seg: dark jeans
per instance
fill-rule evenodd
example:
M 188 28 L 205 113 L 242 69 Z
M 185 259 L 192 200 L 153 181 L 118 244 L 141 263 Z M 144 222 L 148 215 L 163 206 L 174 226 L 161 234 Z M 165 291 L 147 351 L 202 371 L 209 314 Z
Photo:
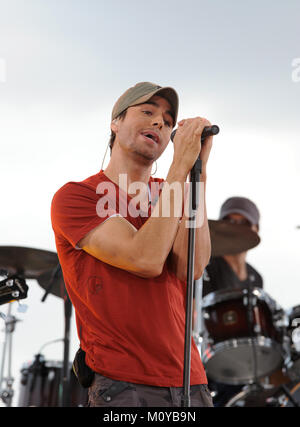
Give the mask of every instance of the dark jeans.
M 182 387 L 160 387 L 116 381 L 96 373 L 93 383 L 89 389 L 89 406 L 92 407 L 180 407 L 181 403 Z M 213 407 L 212 398 L 207 385 L 202 384 L 200 385 L 193 385 L 190 389 L 191 407 Z

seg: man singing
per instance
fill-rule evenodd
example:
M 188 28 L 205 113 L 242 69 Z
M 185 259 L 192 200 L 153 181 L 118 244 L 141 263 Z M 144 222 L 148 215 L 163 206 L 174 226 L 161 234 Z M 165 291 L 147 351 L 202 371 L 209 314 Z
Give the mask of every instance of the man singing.
M 95 374 L 89 389 L 89 406 L 142 407 L 151 406 L 176 407 L 181 406 L 183 378 L 188 230 L 186 213 L 178 214 L 178 193 L 169 189 L 173 184 L 180 191 L 181 200 L 185 200 L 184 187 L 189 173 L 199 155 L 202 161 L 201 188 L 204 192 L 204 202 L 200 207 L 203 219 L 196 231 L 195 254 L 195 279 L 200 277 L 210 258 L 210 240 L 205 203 L 206 168 L 212 144 L 212 137 L 207 138 L 201 145 L 201 135 L 205 126 L 210 126 L 210 122 L 204 118 L 188 118 L 179 122 L 174 142 L 174 153 L 166 180 L 151 177 L 152 164 L 162 155 L 169 142 L 172 130 L 176 124 L 178 111 L 178 95 L 174 89 L 143 81 L 128 89 L 117 101 L 113 107 L 111 121 L 111 157 L 108 167 L 80 182 L 68 182 L 53 197 L 51 214 L 57 249 L 67 290 L 75 310 L 77 329 L 81 347 L 85 352 L 85 363 Z M 212 406 L 212 400 L 207 385 L 207 380 L 196 345 L 192 341 L 190 389 L 191 406 Z M 133 207 L 137 192 L 137 182 L 139 188 L 145 187 L 149 191 L 139 191 L 137 204 Z M 164 209 L 167 203 L 169 207 L 167 216 Z

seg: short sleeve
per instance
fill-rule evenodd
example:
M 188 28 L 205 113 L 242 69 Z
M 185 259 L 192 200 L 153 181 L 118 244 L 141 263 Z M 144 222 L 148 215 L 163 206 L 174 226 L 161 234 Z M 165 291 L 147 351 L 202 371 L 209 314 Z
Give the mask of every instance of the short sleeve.
M 105 195 L 99 195 L 93 187 L 81 183 L 71 182 L 66 184 L 56 192 L 52 200 L 51 209 L 51 216 L 52 226 L 56 236 L 57 237 L 66 239 L 75 249 L 78 242 L 90 231 L 110 217 L 118 215 L 117 208 L 113 202 L 114 196 L 109 201 Z

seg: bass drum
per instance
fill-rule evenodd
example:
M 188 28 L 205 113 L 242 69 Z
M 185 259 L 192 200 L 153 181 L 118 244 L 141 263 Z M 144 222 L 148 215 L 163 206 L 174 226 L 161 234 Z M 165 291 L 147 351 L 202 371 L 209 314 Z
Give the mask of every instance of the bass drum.
M 300 382 L 295 382 L 280 387 L 268 388 L 260 388 L 257 386 L 246 386 L 243 391 L 242 391 L 235 396 L 229 400 L 225 407 L 300 407 Z
M 39 354 L 33 363 L 24 364 L 21 370 L 20 390 L 19 394 L 18 407 L 59 407 L 62 397 L 62 385 L 63 363 L 59 361 L 46 361 Z M 79 384 L 70 364 L 69 398 L 71 407 L 86 406 L 88 401 L 88 391 Z

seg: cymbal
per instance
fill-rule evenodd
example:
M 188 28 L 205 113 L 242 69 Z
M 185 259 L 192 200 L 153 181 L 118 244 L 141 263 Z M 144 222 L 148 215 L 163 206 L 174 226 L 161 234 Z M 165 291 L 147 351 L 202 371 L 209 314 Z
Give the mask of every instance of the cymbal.
M 259 235 L 248 226 L 244 225 L 233 224 L 223 220 L 208 220 L 211 240 L 212 250 L 212 256 L 216 256 L 229 255 L 237 254 L 248 250 L 253 248 L 260 243 L 260 239 Z
M 38 282 L 40 286 L 51 294 L 56 296 L 60 298 L 64 298 L 67 294 L 63 277 L 62 271 L 60 265 L 58 264 L 55 268 L 47 271 L 40 275 L 37 279 Z
M 0 269 L 7 271 L 10 274 L 16 274 L 29 279 L 35 279 L 48 270 L 54 268 L 59 263 L 57 253 L 44 250 L 25 247 L 4 246 L 0 246 Z

